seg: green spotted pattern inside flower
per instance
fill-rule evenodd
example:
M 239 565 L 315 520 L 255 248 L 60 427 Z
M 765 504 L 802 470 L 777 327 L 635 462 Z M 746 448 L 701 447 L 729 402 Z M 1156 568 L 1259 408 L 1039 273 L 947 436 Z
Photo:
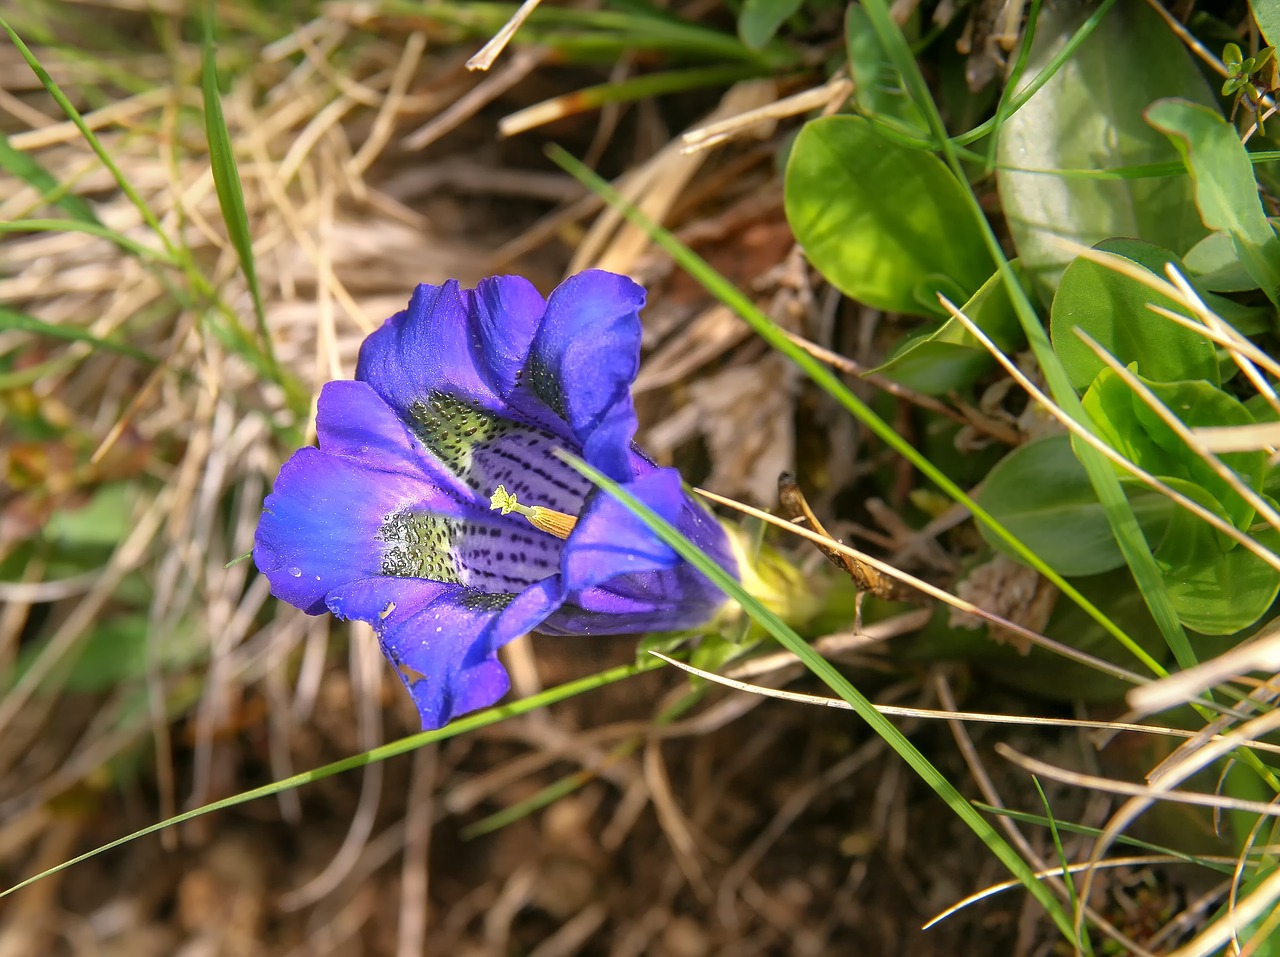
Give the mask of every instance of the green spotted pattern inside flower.
M 477 445 L 497 440 L 503 435 L 520 428 L 517 424 L 475 407 L 453 396 L 438 392 L 431 392 L 425 400 L 414 401 L 408 409 L 411 429 L 424 446 L 453 474 L 476 487 L 471 481 L 473 451 Z
M 451 395 L 434 392 L 409 406 L 407 423 L 426 451 L 478 494 L 480 513 L 475 519 L 440 515 L 410 508 L 385 516 L 378 537 L 384 544 L 381 573 L 388 576 L 421 578 L 467 586 L 489 594 L 516 592 L 558 571 L 561 542 L 517 517 L 490 516 L 486 505 L 495 488 L 503 484 L 530 504 L 577 516 L 591 484 L 558 458 L 554 452 L 565 444 L 561 438 L 541 428 L 497 415 Z
M 454 542 L 464 523 L 458 520 L 432 514 L 405 510 L 386 517 L 379 531 L 378 538 L 387 544 L 382 559 L 381 573 L 388 576 L 421 578 L 462 585 L 463 580 L 454 557 Z

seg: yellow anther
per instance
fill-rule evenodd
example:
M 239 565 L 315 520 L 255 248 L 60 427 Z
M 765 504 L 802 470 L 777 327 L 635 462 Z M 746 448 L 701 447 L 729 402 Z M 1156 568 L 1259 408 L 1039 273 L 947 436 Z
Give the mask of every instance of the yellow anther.
M 499 485 L 491 497 L 490 510 L 498 510 L 504 515 L 514 511 L 524 516 L 531 525 L 543 531 L 566 540 L 577 524 L 577 517 L 561 512 L 540 506 L 527 507 L 519 503 L 514 495 L 508 492 L 503 485 Z

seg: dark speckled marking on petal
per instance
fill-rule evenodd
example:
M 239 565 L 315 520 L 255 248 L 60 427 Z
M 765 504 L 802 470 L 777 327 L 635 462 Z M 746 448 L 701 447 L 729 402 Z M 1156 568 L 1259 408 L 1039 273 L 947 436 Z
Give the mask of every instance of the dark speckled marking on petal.
M 490 612 L 504 610 L 517 596 L 510 593 L 490 593 L 472 589 L 467 589 L 456 596 L 455 603 L 465 609 L 472 611 Z
M 568 421 L 567 408 L 560 380 L 553 370 L 537 356 L 531 356 L 528 365 L 530 383 L 535 394 L 562 419 Z
M 518 426 L 490 412 L 477 408 L 454 396 L 432 391 L 425 399 L 413 402 L 409 408 L 410 428 L 428 450 L 452 473 L 465 479 L 469 471 L 474 447 L 483 442 L 490 441 Z

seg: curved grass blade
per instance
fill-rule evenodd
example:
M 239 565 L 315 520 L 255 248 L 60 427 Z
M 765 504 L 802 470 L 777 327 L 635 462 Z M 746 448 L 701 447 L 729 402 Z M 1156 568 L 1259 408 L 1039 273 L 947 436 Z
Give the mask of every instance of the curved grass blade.
M 611 669 L 549 689 L 539 694 L 505 705 L 494 707 L 460 719 L 443 728 L 408 736 L 374 749 L 231 796 L 185 812 L 148 826 L 38 873 L 0 892 L 1 898 L 80 863 L 140 838 L 218 810 L 222 810 L 289 790 L 351 770 L 407 753 L 423 746 L 458 736 L 619 681 L 661 666 L 662 662 L 653 659 Z
M 33 157 L 14 148 L 5 134 L 0 130 L 0 168 L 22 180 L 40 192 L 42 200 L 60 208 L 77 221 L 101 225 L 99 220 L 92 208 L 82 197 L 68 193 L 65 185 L 60 183 Z
M 160 239 L 171 256 L 176 258 L 176 250 L 153 212 L 124 175 L 98 138 L 85 122 L 82 116 L 19 36 L 4 19 L 0 17 L 0 29 L 4 30 L 24 60 L 46 90 L 76 127 L 87 143 L 112 176 L 120 190 L 138 210 L 145 223 Z
M 0 306 L 0 331 L 15 330 L 70 341 L 79 341 L 88 343 L 96 348 L 117 353 L 153 366 L 158 365 L 160 361 L 145 352 L 125 343 L 99 337 L 77 327 L 49 323 L 24 313 Z
M 595 484 L 619 500 L 626 508 L 640 519 L 666 544 L 715 583 L 764 629 L 848 704 L 943 800 L 1041 904 L 1067 939 L 1074 940 L 1071 921 L 1060 902 L 1036 877 L 1033 869 L 970 803 L 886 717 L 837 670 L 776 615 L 744 590 L 741 584 L 667 522 L 632 495 L 585 462 L 562 454 L 565 461 Z
M 1079 910 L 1082 906 L 1072 873 L 1071 862 L 1065 851 L 1056 819 L 1053 814 L 1051 806 L 1038 778 L 1033 775 L 1032 782 L 1044 807 L 1049 829 L 1061 869 L 1063 883 L 1067 890 L 1069 902 L 1073 910 Z M 1092 945 L 1088 934 L 1081 934 L 1080 943 L 1085 954 L 1092 957 L 1093 953 Z
M 214 4 L 210 1 L 205 12 L 201 80 L 206 134 L 215 188 L 227 232 L 245 275 L 254 307 L 255 317 L 267 366 L 275 382 L 282 382 L 282 377 L 268 329 L 257 273 L 242 183 L 222 108 L 218 84 L 214 38 Z
M 94 220 L 28 219 L 0 222 L 0 233 L 17 233 L 80 232 L 110 241 L 125 252 L 140 259 L 172 266 L 179 265 L 166 252 L 149 247 Z

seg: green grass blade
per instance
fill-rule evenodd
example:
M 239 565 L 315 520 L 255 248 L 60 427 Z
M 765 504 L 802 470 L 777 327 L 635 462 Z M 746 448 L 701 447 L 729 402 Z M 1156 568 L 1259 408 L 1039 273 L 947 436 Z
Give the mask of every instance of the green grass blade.
M 1056 819 L 1052 820 L 1042 815 L 990 805 L 975 800 L 974 807 L 991 814 L 1009 818 L 1020 823 L 1048 827 L 1052 824 L 1060 832 L 1072 833 L 1097 838 L 1105 834 L 1101 828 Z M 1220 862 L 1153 843 L 1125 834 L 1116 835 L 1115 843 L 1163 855 L 1179 858 L 1190 864 L 1210 869 L 1225 875 L 1235 873 L 1233 864 Z
M 176 258 L 176 251 L 152 210 L 132 186 L 106 150 L 102 143 L 88 126 L 79 112 L 62 91 L 25 43 L 4 19 L 0 17 L 0 29 L 4 30 L 26 63 L 53 99 L 77 128 L 87 143 L 112 176 L 120 190 L 138 210 L 147 226 L 153 230 L 165 246 L 171 257 Z
M 1007 108 L 965 133 L 950 139 L 940 124 L 933 132 L 941 138 L 937 141 L 945 143 L 952 148 L 967 145 L 998 131 L 1000 125 L 1009 116 L 1021 109 L 1076 51 L 1111 8 L 1116 0 L 1103 0 L 1084 22 L 1078 30 L 1025 88 L 1012 97 Z M 903 62 L 895 59 L 895 64 L 902 73 L 904 82 L 910 82 L 913 76 L 920 77 L 913 56 L 909 67 L 903 72 Z M 875 7 L 879 12 L 888 13 L 883 4 L 873 1 L 865 7 Z M 919 101 L 917 89 L 911 93 Z M 902 38 L 900 29 L 896 33 Z
M 368 751 L 204 805 L 143 828 L 36 874 L 0 892 L 1 898 L 94 857 L 140 838 L 218 810 L 222 810 L 289 790 L 351 770 L 407 753 L 423 746 L 458 736 L 619 681 L 661 666 L 662 662 L 654 660 L 615 668 L 563 684 L 522 700 L 484 710 L 453 722 L 446 727 L 409 736 Z
M 0 131 L 0 168 L 22 180 L 40 192 L 42 201 L 49 202 L 65 211 L 76 220 L 84 223 L 101 224 L 92 207 L 81 197 L 67 192 L 67 187 L 62 184 L 35 159 L 27 154 L 14 148 L 5 134 Z
M 1044 563 L 953 481 L 919 452 L 841 382 L 837 375 L 790 340 L 753 302 L 674 236 L 627 202 L 605 182 L 562 149 L 553 146 L 550 151 L 553 159 L 650 235 L 654 242 L 669 253 L 683 269 L 728 308 L 739 316 L 775 350 L 789 358 L 817 384 L 869 428 L 893 450 L 910 462 L 945 493 L 966 507 L 1028 563 L 1047 578 L 1156 675 L 1165 676 L 1166 670 L 1077 589 Z
M 1072 909 L 1077 910 L 1080 906 L 1079 895 L 1071 872 L 1070 861 L 1066 854 L 1056 819 L 1038 778 L 1033 776 L 1032 781 L 1045 809 L 1045 813 L 1057 857 L 1062 869 L 1062 877 Z M 1079 942 L 1083 953 L 1092 957 L 1093 952 L 1091 942 L 1087 934 L 1082 934 Z
M 1024 72 L 1032 50 L 1041 5 L 1040 0 L 1032 0 L 1028 13 L 1016 60 L 1004 83 L 995 113 L 991 120 L 993 124 L 991 137 L 987 147 L 985 166 L 985 176 L 992 176 L 996 167 L 996 158 L 1000 129 L 1009 117 L 1013 115 L 1018 108 L 1014 101 L 1015 93 Z M 1047 73 L 1045 78 L 1051 77 L 1053 73 Z
M 642 502 L 586 463 L 568 456 L 563 456 L 576 470 L 615 497 L 683 558 L 704 574 L 744 609 L 751 618 L 804 663 L 806 667 L 846 702 L 942 799 L 1043 906 L 1066 937 L 1074 939 L 1071 921 L 1062 905 L 1036 877 L 1033 869 L 1000 835 L 994 828 L 890 721 L 878 712 L 872 703 L 781 619 L 744 590 L 740 583 Z
M 212 1 L 206 9 L 202 55 L 202 90 L 206 133 L 215 188 L 225 225 L 247 281 L 254 307 L 256 321 L 265 359 L 274 381 L 282 381 L 267 324 L 256 267 L 242 184 L 221 104 L 218 82 L 214 41 L 214 10 Z
M 79 341 L 88 343 L 96 348 L 117 353 L 153 366 L 159 364 L 157 359 L 145 352 L 127 344 L 96 336 L 77 327 L 49 323 L 24 313 L 0 306 L 0 331 L 15 330 L 70 341 Z
M 94 220 L 29 219 L 0 222 L 0 233 L 77 232 L 88 234 L 110 241 L 124 251 L 140 259 L 171 266 L 178 265 L 166 252 L 149 247 Z

